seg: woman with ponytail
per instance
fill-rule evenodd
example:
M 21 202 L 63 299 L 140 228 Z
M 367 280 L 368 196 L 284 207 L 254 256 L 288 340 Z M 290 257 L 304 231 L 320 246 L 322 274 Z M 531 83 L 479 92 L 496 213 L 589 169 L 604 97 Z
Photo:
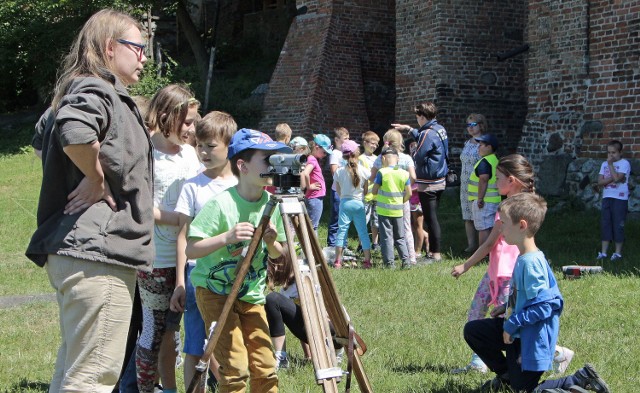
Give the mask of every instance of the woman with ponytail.
M 353 220 L 363 249 L 364 257 L 363 268 L 372 268 L 370 251 L 371 245 L 366 225 L 366 219 L 364 201 L 364 197 L 367 193 L 368 179 L 370 175 L 369 171 L 363 166 L 359 164 L 359 146 L 355 141 L 347 140 L 343 142 L 341 149 L 343 154 L 343 159 L 348 162 L 344 167 L 338 169 L 334 175 L 334 181 L 336 185 L 336 190 L 340 198 L 339 216 L 338 221 L 339 226 L 337 236 L 336 245 L 336 258 L 334 264 L 334 268 L 341 268 L 343 248 L 349 227 Z M 358 266 L 354 263 L 354 267 Z

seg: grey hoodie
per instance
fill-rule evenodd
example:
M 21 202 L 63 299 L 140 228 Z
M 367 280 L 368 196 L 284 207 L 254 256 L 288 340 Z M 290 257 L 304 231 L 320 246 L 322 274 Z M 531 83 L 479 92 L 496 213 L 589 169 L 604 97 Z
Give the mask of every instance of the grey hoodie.
M 123 265 L 149 271 L 154 257 L 153 237 L 153 169 L 152 144 L 140 113 L 121 82 L 115 76 L 112 83 L 96 77 L 77 78 L 71 83 L 56 112 L 49 116 L 55 116 L 55 122 L 46 122 L 53 126 L 43 132 L 43 177 L 37 213 L 37 227 L 25 254 L 40 267 L 45 265 L 48 253 L 95 261 Z M 100 141 L 99 159 L 105 176 L 117 205 L 117 211 L 113 212 L 106 202 L 99 201 L 83 212 L 71 215 L 63 214 L 68 195 L 75 189 L 84 176 L 63 151 L 64 146 L 76 144 L 91 144 L 96 141 Z

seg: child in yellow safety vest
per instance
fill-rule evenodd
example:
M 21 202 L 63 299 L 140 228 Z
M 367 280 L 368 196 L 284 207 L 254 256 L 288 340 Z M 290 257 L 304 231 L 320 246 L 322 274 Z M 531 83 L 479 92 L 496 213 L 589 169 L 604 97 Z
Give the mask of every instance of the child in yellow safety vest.
M 478 151 L 482 158 L 475 164 L 474 169 L 471 173 L 468 185 L 468 198 L 472 203 L 472 215 L 475 229 L 479 232 L 479 244 L 483 244 L 489 235 L 493 227 L 495 215 L 497 211 L 501 198 L 496 183 L 496 168 L 499 160 L 495 153 L 498 147 L 498 141 L 494 134 L 484 134 L 474 139 L 479 143 Z
M 381 250 L 384 266 L 388 268 L 395 268 L 394 255 L 394 243 L 404 268 L 410 267 L 408 250 L 405 240 L 405 232 L 403 218 L 404 203 L 409 200 L 412 192 L 408 172 L 398 167 L 399 153 L 394 147 L 385 147 L 380 154 L 383 166 L 378 172 L 374 181 L 373 194 L 376 201 L 376 209 L 379 219 L 379 231 Z

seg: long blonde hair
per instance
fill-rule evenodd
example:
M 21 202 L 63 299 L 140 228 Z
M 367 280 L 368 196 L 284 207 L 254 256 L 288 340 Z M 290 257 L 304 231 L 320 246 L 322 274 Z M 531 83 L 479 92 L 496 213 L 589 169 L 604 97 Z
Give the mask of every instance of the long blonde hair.
M 69 85 L 74 78 L 85 76 L 95 76 L 113 84 L 115 83 L 114 74 L 114 67 L 106 53 L 110 41 L 121 38 L 132 26 L 142 30 L 140 23 L 128 14 L 110 9 L 105 9 L 96 13 L 86 22 L 73 43 L 63 62 L 54 91 L 54 97 L 52 101 L 52 107 L 56 110 Z

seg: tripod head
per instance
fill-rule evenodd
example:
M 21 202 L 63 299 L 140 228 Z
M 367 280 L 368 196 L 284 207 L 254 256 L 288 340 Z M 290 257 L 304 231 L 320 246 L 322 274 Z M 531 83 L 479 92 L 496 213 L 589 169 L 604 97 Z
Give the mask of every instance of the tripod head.
M 271 177 L 273 180 L 273 184 L 276 188 L 275 195 L 291 194 L 297 194 L 301 192 L 300 187 L 300 175 L 303 170 L 307 160 L 307 156 L 302 154 L 274 154 L 269 157 L 269 173 L 259 175 L 262 177 Z

